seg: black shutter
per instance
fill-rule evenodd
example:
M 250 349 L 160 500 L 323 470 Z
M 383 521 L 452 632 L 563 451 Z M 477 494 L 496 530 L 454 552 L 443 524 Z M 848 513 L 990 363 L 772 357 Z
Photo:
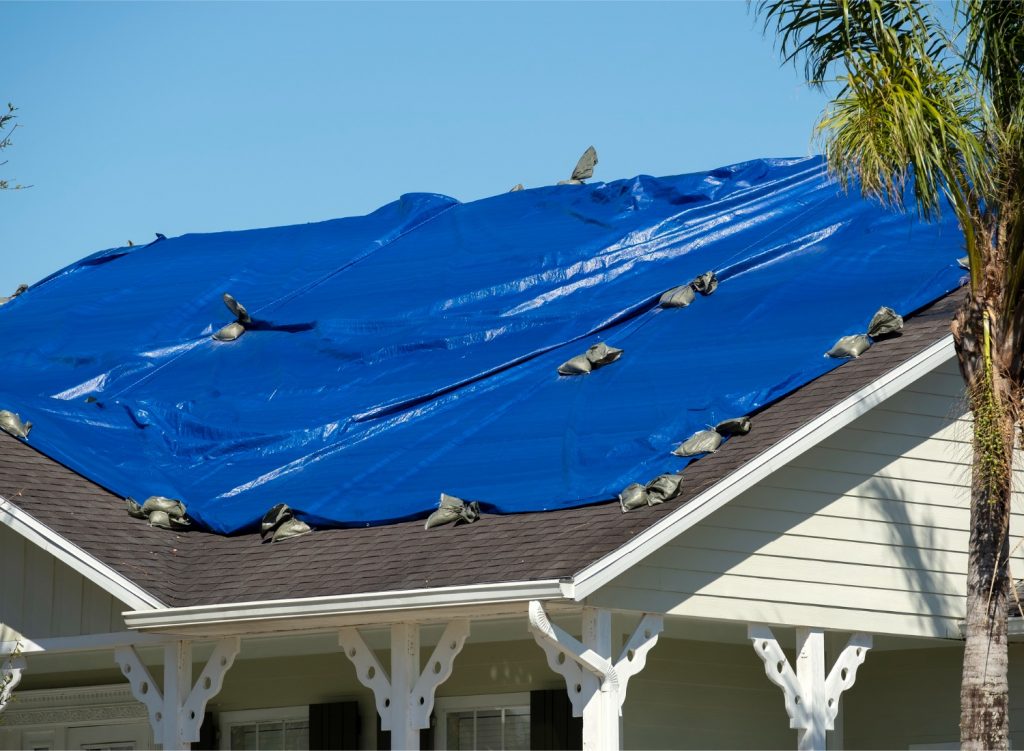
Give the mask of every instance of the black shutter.
M 359 749 L 361 728 L 358 701 L 349 701 L 309 705 L 309 749 L 314 750 L 324 750 L 337 749 L 345 751 Z
M 434 728 L 436 721 L 435 715 L 431 714 L 429 728 L 420 730 L 420 747 L 421 751 L 433 751 L 434 747 Z M 382 730 L 379 714 L 375 713 L 376 721 L 377 742 L 376 747 L 379 750 L 384 750 L 391 749 L 391 732 Z
M 191 748 L 197 751 L 211 751 L 218 748 L 217 735 L 217 727 L 213 712 L 206 712 L 201 725 L 199 741 L 191 743 Z
M 563 749 L 577 750 L 582 748 L 582 718 L 574 718 L 571 713 L 571 706 L 567 693 L 564 689 L 530 691 L 530 747 L 536 751 L 553 751 Z

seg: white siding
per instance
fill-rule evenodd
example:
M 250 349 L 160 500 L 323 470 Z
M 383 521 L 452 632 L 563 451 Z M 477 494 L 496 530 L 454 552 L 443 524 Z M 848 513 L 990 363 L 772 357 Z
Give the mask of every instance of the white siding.
M 650 609 L 687 616 L 791 624 L 908 635 L 952 636 L 963 616 L 968 535 L 971 425 L 956 364 L 951 361 L 896 395 L 750 489 L 594 595 L 592 603 L 621 608 Z M 1014 529 L 1020 528 L 1020 493 L 1014 499 Z M 1019 549 L 1015 554 L 1015 574 L 1024 575 Z M 1015 487 L 1021 488 L 1019 455 Z
M 0 589 L 0 641 L 17 639 L 22 636 L 32 639 L 120 631 L 125 629 L 120 613 L 129 608 L 72 569 L 7 527 L 0 525 L 0 569 L 4 582 Z

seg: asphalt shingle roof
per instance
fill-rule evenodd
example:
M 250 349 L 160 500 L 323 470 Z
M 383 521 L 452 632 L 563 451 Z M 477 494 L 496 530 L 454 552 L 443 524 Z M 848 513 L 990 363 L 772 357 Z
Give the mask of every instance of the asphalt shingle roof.
M 731 439 L 720 451 L 689 466 L 684 473 L 683 497 L 668 503 L 623 514 L 617 502 L 567 510 L 486 516 L 476 524 L 424 531 L 422 520 L 368 528 L 330 529 L 274 544 L 262 544 L 256 533 L 227 537 L 201 532 L 176 533 L 149 527 L 144 521 L 127 516 L 124 500 L 5 434 L 0 433 L 0 495 L 171 606 L 198 605 L 568 577 L 617 548 L 834 405 L 949 334 L 949 322 L 963 294 L 956 291 L 908 318 L 903 336 L 876 344 L 865 355 L 807 384 L 756 414 L 751 434 Z

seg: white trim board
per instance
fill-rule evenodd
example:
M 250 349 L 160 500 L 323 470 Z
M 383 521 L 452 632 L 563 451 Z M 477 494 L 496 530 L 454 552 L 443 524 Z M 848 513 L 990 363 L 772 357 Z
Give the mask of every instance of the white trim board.
M 162 602 L 137 584 L 88 553 L 38 520 L 4 497 L 0 496 L 0 522 L 45 551 L 123 603 L 136 610 L 147 610 L 167 607 Z
M 857 391 L 722 479 L 675 511 L 628 542 L 572 576 L 572 598 L 580 602 L 740 494 L 898 392 L 955 356 L 953 337 L 948 335 L 897 367 Z
M 11 641 L 0 642 L 0 655 L 11 654 L 17 649 L 21 654 L 64 654 L 94 651 L 105 651 L 122 646 L 155 646 L 167 643 L 166 639 L 158 636 L 131 631 L 89 634 L 77 636 L 55 637 L 35 640 L 27 638 Z
M 252 627 L 262 622 L 275 622 L 353 616 L 356 623 L 365 624 L 423 620 L 454 617 L 450 608 L 472 607 L 477 615 L 500 614 L 508 611 L 489 607 L 523 603 L 533 600 L 561 599 L 564 595 L 561 580 L 551 579 L 534 581 L 471 585 L 319 597 L 194 606 L 124 613 L 126 625 L 133 630 L 183 632 L 190 629 L 227 625 Z

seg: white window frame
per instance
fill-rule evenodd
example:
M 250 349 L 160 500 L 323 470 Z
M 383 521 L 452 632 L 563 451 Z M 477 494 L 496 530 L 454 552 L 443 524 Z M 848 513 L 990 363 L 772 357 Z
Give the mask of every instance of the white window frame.
M 480 710 L 524 708 L 529 712 L 530 706 L 530 692 L 517 692 L 513 693 L 473 695 L 468 696 L 436 697 L 434 710 L 436 718 L 435 739 L 435 749 L 447 749 L 447 714 L 451 712 L 458 712 L 474 710 Z
M 309 709 L 308 705 L 276 707 L 249 710 L 227 711 L 217 713 L 217 721 L 219 733 L 218 749 L 230 749 L 231 731 L 231 726 L 251 724 L 255 722 L 294 721 L 303 720 L 309 723 Z

